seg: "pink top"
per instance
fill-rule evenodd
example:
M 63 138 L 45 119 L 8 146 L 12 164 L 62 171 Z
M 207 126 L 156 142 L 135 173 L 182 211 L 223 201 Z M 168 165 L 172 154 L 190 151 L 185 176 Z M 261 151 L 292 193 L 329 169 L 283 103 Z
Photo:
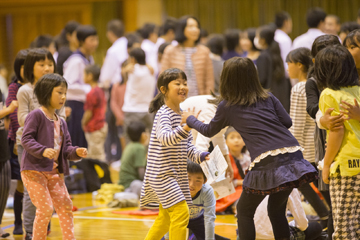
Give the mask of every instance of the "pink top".
M 60 153 L 62 141 L 62 134 L 60 126 L 61 122 L 60 123 L 60 119 L 57 115 L 57 120 L 54 120 L 54 148 L 57 152 L 57 153 L 54 159 L 54 164 L 53 169 L 57 168 L 58 164 L 58 158 Z

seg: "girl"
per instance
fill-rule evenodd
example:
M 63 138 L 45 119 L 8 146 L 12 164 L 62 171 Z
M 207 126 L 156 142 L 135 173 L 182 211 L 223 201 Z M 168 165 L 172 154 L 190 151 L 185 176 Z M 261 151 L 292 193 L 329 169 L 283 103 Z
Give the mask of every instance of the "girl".
M 257 60 L 256 65 L 258 70 L 260 83 L 264 89 L 270 89 L 276 98 L 278 98 L 288 113 L 290 108 L 290 93 L 291 85 L 289 80 L 285 77 L 285 73 L 284 66 L 281 56 L 280 49 L 278 43 L 274 39 L 274 34 L 275 32 L 273 28 L 266 26 L 261 28 L 257 31 L 254 43 L 257 48 L 262 50 L 260 55 Z
M 141 207 L 150 208 L 160 208 L 159 214 L 145 239 L 160 239 L 169 231 L 171 240 L 177 239 L 181 240 L 185 239 L 189 216 L 188 204 L 192 203 L 189 189 L 187 171 L 187 158 L 199 163 L 207 158 L 208 152 L 199 152 L 191 143 L 193 139 L 188 125 L 181 126 L 181 114 L 180 103 L 186 99 L 188 93 L 187 80 L 185 73 L 179 69 L 171 68 L 160 74 L 157 84 L 159 92 L 150 105 L 149 113 L 157 112 L 155 118 L 152 130 L 148 153 L 147 167 L 141 192 L 141 198 L 140 203 Z
M 327 148 L 325 154 L 323 172 L 322 176 L 325 183 L 330 183 L 330 193 L 332 205 L 334 221 L 334 230 L 333 239 L 360 239 L 359 227 L 360 217 L 359 207 L 360 195 L 360 167 L 359 163 L 360 139 L 360 122 L 352 119 L 344 122 L 344 127 L 336 130 L 327 130 Z M 323 114 L 330 108 L 334 109 L 333 114 L 340 115 L 340 106 L 341 101 L 352 102 L 355 98 L 358 102 L 360 98 L 359 76 L 357 73 L 355 62 L 349 51 L 344 46 L 331 46 L 320 51 L 315 58 L 315 75 L 320 89 L 326 88 L 321 93 L 319 104 L 319 108 Z
M 262 88 L 253 62 L 247 58 L 232 58 L 225 62 L 221 78 L 220 93 L 223 100 L 219 105 L 215 116 L 209 124 L 204 124 L 192 116 L 193 112 L 188 112 L 184 114 L 188 126 L 192 127 L 204 135 L 210 137 L 217 133 L 224 127 L 231 125 L 240 133 L 250 153 L 252 162 L 243 182 L 243 191 L 237 206 L 239 235 L 240 239 L 255 239 L 254 213 L 257 207 L 266 195 L 270 195 L 268 209 L 269 217 L 273 228 L 275 239 L 290 239 L 290 234 L 287 220 L 284 214 L 288 197 L 292 189 L 316 179 L 316 169 L 307 161 L 303 158 L 300 147 L 297 141 L 288 130 L 292 124 L 291 119 L 281 104 L 279 100 Z
M 210 53 L 209 49 L 199 43 L 200 39 L 200 23 L 195 17 L 185 16 L 179 20 L 176 30 L 176 35 L 175 40 L 179 43 L 178 46 L 171 46 L 166 47 L 161 63 L 161 72 L 169 68 L 178 68 L 184 71 L 188 78 L 189 92 L 189 96 L 210 94 L 210 91 L 214 91 L 214 79 L 212 62 L 209 55 Z
M 240 43 L 241 47 L 244 52 L 245 57 L 250 58 L 254 63 L 256 65 L 258 57 L 260 56 L 260 50 L 256 48 L 255 44 L 254 46 L 254 41 L 256 34 L 256 28 L 250 28 L 243 32 L 240 39 Z
M 72 207 L 72 203 L 63 179 L 63 175 L 69 175 L 69 169 L 67 159 L 72 160 L 78 160 L 87 156 L 87 149 L 75 147 L 71 146 L 71 141 L 66 122 L 57 115 L 54 111 L 63 107 L 66 99 L 67 83 L 65 79 L 57 74 L 46 74 L 37 82 L 35 87 L 34 92 L 41 106 L 40 108 L 33 111 L 26 117 L 23 135 L 21 141 L 24 148 L 24 152 L 21 163 L 21 175 L 25 186 L 28 190 L 31 200 L 37 208 L 36 213 L 33 230 L 34 239 L 46 239 L 47 227 L 51 218 L 54 206 L 58 215 L 63 235 L 63 239 L 75 239 L 74 234 Z
M 348 50 L 351 54 L 353 56 L 358 74 L 360 74 L 360 29 L 356 29 L 348 34 L 345 39 L 343 43 L 343 44 Z
M 32 111 L 39 108 L 40 105 L 34 93 L 34 87 L 38 80 L 44 75 L 48 73 L 53 73 L 55 70 L 55 62 L 52 55 L 49 51 L 45 49 L 31 49 L 25 59 L 24 66 L 24 79 L 29 82 L 25 84 L 18 90 L 17 97 L 19 105 L 18 110 L 18 120 L 20 127 L 16 133 L 16 138 L 18 154 L 18 159 L 22 160 L 22 156 L 23 148 L 21 142 L 22 133 L 25 120 L 28 114 Z M 26 233 L 26 240 L 31 238 L 36 208 L 32 203 L 25 187 L 24 191 L 23 204 L 23 210 L 24 226 Z M 59 115 L 65 119 L 65 112 L 63 107 L 59 110 Z
M 8 136 L 8 142 L 11 156 L 10 161 L 11 165 L 12 179 L 17 179 L 17 186 L 16 190 L 14 194 L 14 215 L 15 217 L 13 234 L 16 235 L 23 234 L 21 214 L 22 214 L 23 188 L 23 184 L 21 180 L 20 171 L 20 160 L 17 155 L 16 138 L 16 132 L 20 126 L 19 125 L 17 117 L 17 107 L 14 112 L 9 115 L 10 120 Z M 17 101 L 16 95 L 19 89 L 26 81 L 23 74 L 24 66 L 25 59 L 28 53 L 28 49 L 24 49 L 19 51 L 14 62 L 14 68 L 15 76 L 13 80 L 9 86 L 9 92 L 8 96 L 6 100 L 6 106 L 8 107 L 12 101 Z

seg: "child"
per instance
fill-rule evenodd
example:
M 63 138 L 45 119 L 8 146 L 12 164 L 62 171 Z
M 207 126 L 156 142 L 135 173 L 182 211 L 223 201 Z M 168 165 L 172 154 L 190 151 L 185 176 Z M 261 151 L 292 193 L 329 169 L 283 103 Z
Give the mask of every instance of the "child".
M 157 84 L 159 90 L 158 94 L 151 103 L 149 112 L 157 112 L 155 118 L 150 140 L 147 163 L 147 167 L 141 192 L 141 198 L 140 203 L 141 207 L 150 208 L 160 208 L 159 214 L 147 235 L 146 239 L 160 239 L 169 231 L 171 240 L 177 239 L 181 240 L 185 239 L 189 216 L 188 204 L 192 204 L 186 171 L 187 158 L 199 163 L 205 159 L 209 159 L 208 152 L 200 152 L 191 144 L 192 140 L 190 129 L 187 125 L 181 126 L 181 114 L 180 103 L 186 99 L 188 93 L 187 80 L 185 73 L 179 69 L 172 68 L 166 70 L 160 74 Z
M 44 75 L 48 73 L 54 73 L 56 69 L 55 66 L 55 62 L 51 53 L 45 49 L 31 49 L 26 57 L 24 64 L 24 78 L 28 83 L 24 84 L 18 91 L 17 96 L 19 106 L 18 109 L 18 120 L 20 127 L 17 131 L 16 137 L 18 157 L 21 161 L 22 157 L 23 147 L 21 143 L 21 139 L 25 120 L 28 114 L 32 111 L 39 108 L 40 105 L 34 93 L 34 87 L 38 80 Z M 23 207 L 23 212 L 24 226 L 26 233 L 26 240 L 31 239 L 36 208 L 31 201 L 26 188 L 24 188 Z M 65 119 L 65 111 L 63 107 L 58 111 L 58 115 Z
M 325 183 L 330 183 L 330 193 L 332 205 L 334 222 L 334 230 L 333 239 L 360 239 L 359 229 L 360 215 L 358 206 L 360 199 L 359 191 L 360 183 L 360 167 L 359 163 L 360 135 L 360 122 L 352 119 L 344 121 L 344 127 L 336 130 L 327 130 L 327 148 L 325 154 L 323 172 L 322 176 Z M 335 109 L 332 113 L 334 116 L 340 114 L 340 106 L 341 101 L 351 102 L 355 99 L 359 102 L 360 96 L 359 77 L 357 73 L 356 66 L 353 58 L 347 49 L 342 46 L 331 46 L 320 51 L 315 58 L 315 73 L 320 89 L 326 88 L 322 91 L 319 102 L 319 108 L 323 114 L 330 108 Z
M 131 122 L 136 121 L 140 121 L 144 123 L 147 129 L 151 129 L 153 121 L 153 115 L 148 112 L 148 107 L 153 97 L 154 91 L 155 91 L 156 81 L 155 77 L 153 75 L 153 70 L 146 65 L 145 58 L 145 52 L 140 48 L 135 48 L 130 51 L 129 56 L 130 64 L 127 64 L 125 72 L 129 72 L 128 79 L 126 83 L 126 87 L 124 100 L 124 104 L 122 109 L 124 113 L 124 132 L 127 133 L 127 127 Z
M 124 186 L 126 192 L 131 192 L 136 193 L 140 198 L 141 189 L 145 173 L 146 161 L 146 148 L 144 144 L 146 144 L 147 140 L 146 130 L 145 125 L 141 122 L 131 122 L 127 129 L 127 134 L 131 141 L 126 147 L 122 155 L 120 168 L 119 179 L 119 184 Z
M 262 88 L 253 62 L 247 58 L 233 58 L 226 61 L 222 72 L 220 90 L 222 101 L 219 105 L 215 116 L 209 124 L 203 124 L 193 116 L 194 112 L 190 111 L 183 114 L 183 119 L 187 119 L 187 124 L 206 136 L 211 137 L 226 126 L 231 125 L 240 133 L 250 153 L 252 162 L 243 182 L 243 191 L 237 206 L 239 235 L 240 239 L 255 239 L 254 215 L 257 207 L 266 195 L 270 195 L 268 209 L 269 215 L 276 239 L 290 239 L 288 223 L 284 214 L 288 197 L 292 189 L 316 179 L 316 170 L 309 162 L 304 159 L 300 150 L 301 148 L 296 140 L 288 130 L 291 126 L 292 122 L 279 100 Z
M 215 221 L 216 217 L 215 212 L 215 206 L 216 202 L 213 189 L 209 184 L 206 184 L 207 179 L 201 168 L 199 164 L 194 163 L 189 160 L 187 162 L 187 173 L 189 182 L 190 192 L 193 203 L 189 208 L 190 216 L 188 227 L 194 234 L 197 240 L 215 240 Z M 165 239 L 169 239 L 168 234 L 165 237 Z
M 96 159 L 102 161 L 106 161 L 104 147 L 104 145 L 108 130 L 106 121 L 105 120 L 106 103 L 104 91 L 98 86 L 99 77 L 100 73 L 100 68 L 96 65 L 87 65 L 84 71 L 84 83 L 91 85 L 91 91 L 87 94 L 85 103 L 84 108 L 84 114 L 81 121 L 82 127 L 84 131 L 88 146 L 88 158 Z
M 33 235 L 38 239 L 46 239 L 47 227 L 51 217 L 54 206 L 59 218 L 60 224 L 62 231 L 63 239 L 75 239 L 74 234 L 72 207 L 72 203 L 66 187 L 63 176 L 69 174 L 68 160 L 79 160 L 86 157 L 87 153 L 86 148 L 72 147 L 70 137 L 65 120 L 61 119 L 54 111 L 64 106 L 66 98 L 67 84 L 66 80 L 58 74 L 46 74 L 36 84 L 34 91 L 41 107 L 29 113 L 26 118 L 21 142 L 24 147 L 24 151 L 21 164 L 21 174 L 24 184 L 28 190 L 31 200 L 37 208 L 36 213 L 33 230 Z
M 225 136 L 227 145 L 229 149 L 229 156 L 234 174 L 233 184 L 234 184 L 236 192 L 228 196 L 221 199 L 217 200 L 216 207 L 216 212 L 224 212 L 230 207 L 233 209 L 229 210 L 230 212 L 235 213 L 236 205 L 237 202 L 240 197 L 243 190 L 242 186 L 246 171 L 250 165 L 251 161 L 250 155 L 241 136 L 233 127 L 229 127 L 226 131 Z
M 81 122 L 84 112 L 84 103 L 86 100 L 86 94 L 92 89 L 89 85 L 84 83 L 84 70 L 87 65 L 94 64 L 94 61 L 91 55 L 96 51 L 99 42 L 96 29 L 92 26 L 88 25 L 81 25 L 76 30 L 77 38 L 79 42 L 79 49 L 72 54 L 63 64 L 63 75 L 69 84 L 69 86 L 66 105 L 72 109 L 71 116 L 68 122 L 69 130 L 73 144 L 79 146 L 86 148 L 87 144 L 84 133 L 81 126 Z

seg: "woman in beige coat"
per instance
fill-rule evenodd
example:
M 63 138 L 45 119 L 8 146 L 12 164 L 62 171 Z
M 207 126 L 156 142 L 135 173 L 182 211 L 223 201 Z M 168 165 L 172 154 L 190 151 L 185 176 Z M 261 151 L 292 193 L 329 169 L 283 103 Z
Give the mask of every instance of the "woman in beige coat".
M 189 89 L 188 97 L 198 95 L 210 94 L 210 91 L 214 91 L 214 79 L 212 62 L 209 56 L 210 52 L 208 48 L 205 46 L 198 44 L 200 39 L 200 23 L 195 17 L 185 16 L 180 18 L 176 30 L 176 40 L 179 44 L 177 46 L 169 45 L 165 50 L 161 62 L 161 72 L 169 68 L 178 68 L 184 71 L 187 76 L 187 82 Z

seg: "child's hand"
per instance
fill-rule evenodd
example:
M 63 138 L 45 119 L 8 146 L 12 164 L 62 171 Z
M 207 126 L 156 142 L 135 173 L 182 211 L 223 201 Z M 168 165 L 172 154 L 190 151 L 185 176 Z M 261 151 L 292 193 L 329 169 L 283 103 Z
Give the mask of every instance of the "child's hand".
M 196 113 L 195 112 L 195 106 L 192 111 L 189 107 L 188 110 L 189 111 L 183 111 L 182 115 L 182 119 L 181 124 L 187 123 L 186 122 L 187 118 L 190 116 L 195 116 L 195 118 L 199 118 L 198 117 L 201 112 L 201 110 Z
M 335 110 L 332 108 L 328 108 L 325 113 L 320 119 L 321 125 L 325 127 L 327 129 L 333 131 L 343 128 L 344 119 L 342 114 L 335 116 L 331 116 L 332 111 Z
M 65 116 L 68 117 L 71 115 L 72 109 L 70 107 L 66 106 L 65 109 Z
M 14 100 L 10 103 L 9 108 L 11 109 L 11 113 L 15 111 L 15 110 L 18 106 L 18 101 Z
M 78 148 L 76 149 L 76 153 L 79 157 L 83 158 L 86 158 L 87 156 L 87 149 L 85 148 Z
M 134 70 L 134 64 L 131 63 L 127 64 L 123 69 L 122 67 L 122 72 L 125 73 L 132 73 Z
M 57 151 L 51 148 L 46 148 L 44 152 L 43 151 L 43 156 L 47 158 L 51 159 L 55 158 Z
M 322 172 L 322 178 L 324 182 L 324 183 L 329 184 L 329 180 L 330 168 L 331 167 L 327 166 L 324 165 Z
M 205 156 L 205 160 L 210 160 L 210 155 L 209 154 Z
M 360 108 L 358 103 L 356 99 L 354 99 L 354 105 L 352 105 L 346 102 L 347 101 L 342 101 L 342 104 L 339 106 L 345 110 L 340 110 L 341 113 L 346 115 L 349 117 L 345 118 L 346 120 L 353 119 L 359 121 L 360 121 Z

